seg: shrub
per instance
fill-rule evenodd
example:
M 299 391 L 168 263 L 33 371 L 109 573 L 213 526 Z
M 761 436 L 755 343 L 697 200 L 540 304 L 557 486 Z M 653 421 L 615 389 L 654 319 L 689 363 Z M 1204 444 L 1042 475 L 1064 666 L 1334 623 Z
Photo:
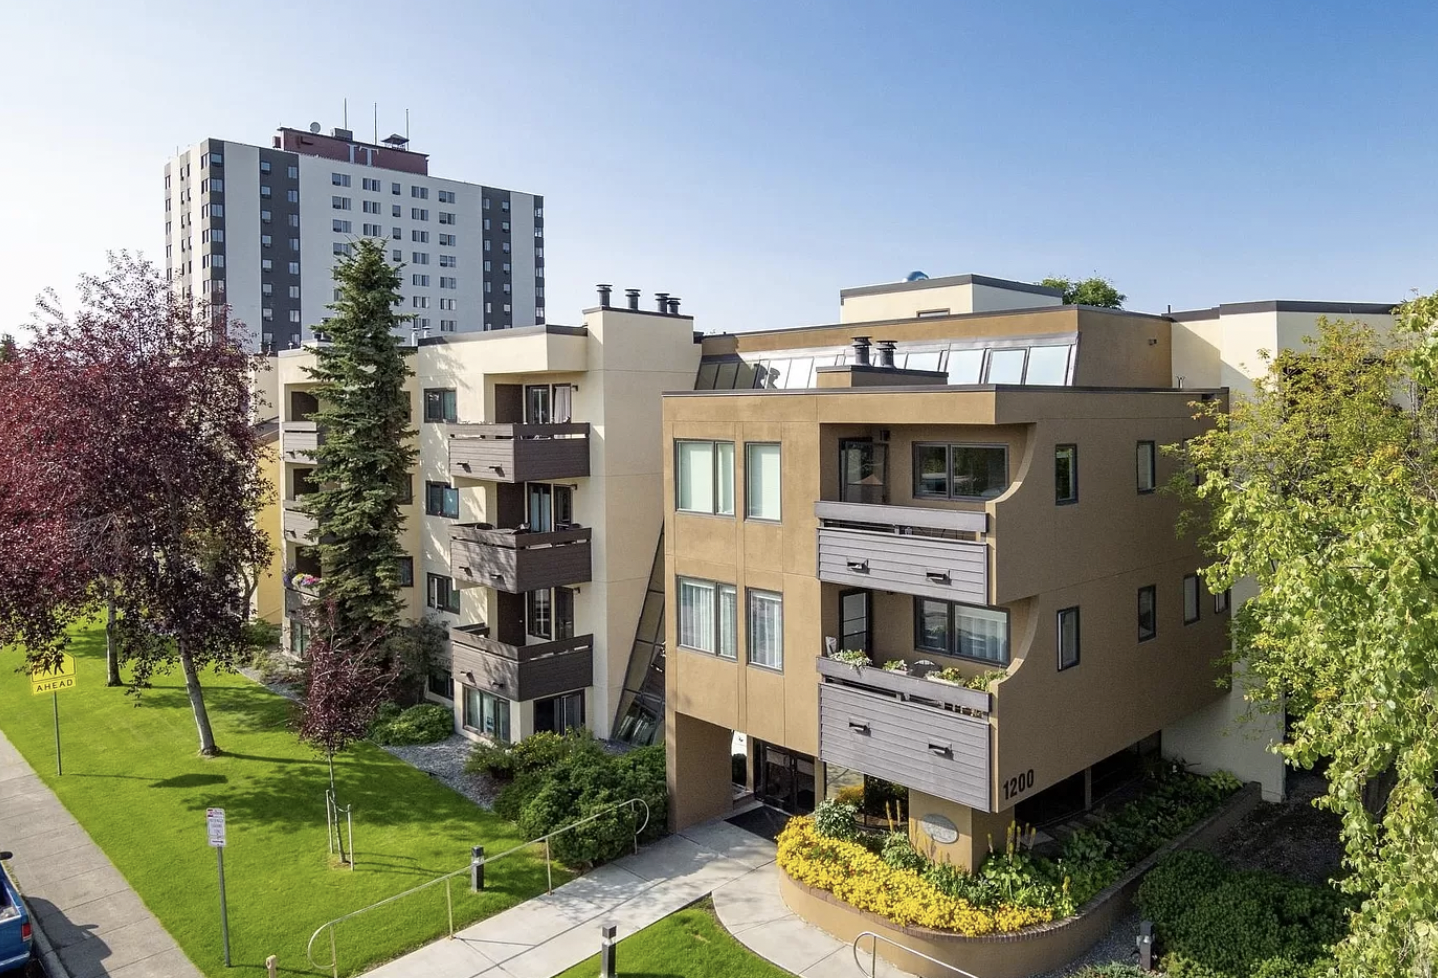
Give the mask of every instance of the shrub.
M 857 809 L 855 805 L 835 800 L 827 800 L 818 804 L 813 814 L 814 829 L 817 834 L 826 838 L 849 841 L 854 839 L 858 834 Z
M 1090 965 L 1075 974 L 1072 978 L 1152 978 L 1152 973 L 1143 971 L 1135 965 L 1116 963 L 1108 963 L 1099 965 Z
M 486 741 L 473 743 L 465 762 L 465 770 L 470 773 L 487 774 L 498 780 L 506 781 L 512 779 L 514 774 L 514 761 L 508 745 Z
M 1154 922 L 1164 953 L 1164 965 L 1172 978 L 1304 978 L 1322 968 L 1330 947 L 1344 936 L 1348 903 L 1334 891 L 1263 872 L 1233 871 L 1207 852 L 1181 852 L 1167 858 L 1148 875 L 1138 892 L 1138 908 Z
M 914 846 L 907 832 L 891 832 L 884 836 L 884 846 L 878 853 L 884 857 L 884 861 L 891 869 L 906 869 L 917 873 L 930 863 Z
M 446 739 L 454 733 L 454 716 L 450 708 L 436 704 L 422 704 L 402 710 L 394 704 L 386 704 L 378 713 L 370 729 L 370 739 L 381 745 L 399 746 L 435 743 Z
M 845 785 L 836 792 L 833 801 L 858 807 L 863 805 L 865 798 L 865 787 L 862 783 L 855 785 Z

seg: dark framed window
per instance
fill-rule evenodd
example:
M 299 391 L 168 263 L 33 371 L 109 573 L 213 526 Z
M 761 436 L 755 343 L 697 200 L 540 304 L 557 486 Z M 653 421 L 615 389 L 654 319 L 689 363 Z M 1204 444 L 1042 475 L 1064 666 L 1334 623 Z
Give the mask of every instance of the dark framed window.
M 424 394 L 424 422 L 457 422 L 456 391 L 452 389 L 425 389 Z
M 548 588 L 526 592 L 526 628 L 529 635 L 549 639 L 553 639 L 553 606 L 552 593 Z
M 500 742 L 510 742 L 510 701 L 487 691 L 464 685 L 462 689 L 464 696 L 462 714 L 462 723 L 466 728 L 489 736 Z
M 1152 441 L 1138 441 L 1136 448 L 1136 462 L 1137 492 L 1142 493 L 1149 493 L 1154 491 L 1156 487 L 1156 443 Z
M 583 729 L 585 721 L 585 699 L 583 691 L 577 691 L 550 698 L 534 700 L 534 726 L 536 732 L 546 731 L 562 734 L 574 730 Z
M 1229 589 L 1226 589 L 1214 595 L 1214 614 L 1224 614 L 1229 612 L 1230 605 L 1231 593 Z
M 403 557 L 398 559 L 398 582 L 400 587 L 414 587 L 414 563 L 412 557 Z
M 460 610 L 460 593 L 454 586 L 451 577 L 435 574 L 427 574 L 427 606 L 438 610 L 457 614 Z
M 914 602 L 915 619 L 914 644 L 917 649 L 1003 666 L 1009 663 L 1008 625 L 1009 616 L 1007 611 L 932 599 L 915 597 Z
M 458 490 L 445 483 L 431 482 L 426 482 L 426 498 L 425 511 L 427 515 L 438 516 L 454 519 L 459 518 L 459 497 Z
M 1076 606 L 1059 610 L 1056 615 L 1057 666 L 1060 671 L 1078 665 L 1080 660 L 1080 609 Z
M 1142 642 L 1152 639 L 1156 636 L 1156 586 L 1150 585 L 1138 589 L 1137 596 L 1137 615 L 1138 641 Z
M 917 497 L 981 500 L 993 498 L 1003 493 L 1008 487 L 1007 470 L 1007 447 L 1002 445 L 981 445 L 917 443 L 913 449 L 914 472 L 912 493 Z
M 1055 447 L 1056 504 L 1075 504 L 1078 500 L 1078 453 L 1077 446 L 1073 444 L 1062 444 Z
M 449 700 L 453 700 L 453 679 L 450 671 L 436 668 L 428 674 L 428 690 L 432 694 Z
M 1200 620 L 1200 595 L 1199 580 L 1197 574 L 1188 574 L 1183 578 L 1183 599 L 1184 625 L 1195 623 Z

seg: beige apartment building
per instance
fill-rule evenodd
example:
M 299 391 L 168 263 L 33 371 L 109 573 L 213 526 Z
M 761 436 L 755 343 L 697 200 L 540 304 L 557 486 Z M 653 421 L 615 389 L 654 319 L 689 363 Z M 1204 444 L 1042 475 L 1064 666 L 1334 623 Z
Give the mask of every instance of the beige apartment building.
M 663 391 L 692 387 L 701 351 L 690 319 L 666 301 L 663 312 L 637 309 L 637 292 L 627 308 L 598 307 L 585 313 L 581 327 L 550 325 L 424 338 L 404 352 L 413 359 L 409 386 L 419 454 L 404 515 L 402 582 L 408 619 L 431 617 L 448 627 L 451 664 L 430 677 L 429 697 L 454 706 L 457 730 L 512 741 L 534 732 L 587 726 L 603 737 L 610 733 L 637 623 L 649 586 L 662 501 L 659 399 Z M 324 433 L 309 416 L 319 407 L 306 367 L 314 365 L 313 349 L 304 347 L 278 355 L 283 552 L 286 569 L 286 637 L 290 650 L 302 650 L 306 636 L 298 613 L 314 591 L 306 576 L 322 572 L 312 548 L 315 523 L 301 512 L 302 497 L 312 486 L 313 450 Z
M 884 781 L 906 790 L 911 826 L 948 827 L 922 840 L 961 864 L 974 865 L 1014 819 L 1034 825 L 1090 805 L 1152 758 L 1166 756 L 1260 781 L 1270 799 L 1283 794 L 1282 764 L 1267 748 L 1282 729 L 1273 717 L 1240 728 L 1241 690 L 1223 690 L 1215 660 L 1227 647 L 1230 594 L 1210 595 L 1196 574 L 1203 560 L 1194 541 L 1176 536 L 1177 500 L 1158 489 L 1182 472 L 1159 449 L 1200 433 L 1191 402 L 1225 398 L 1265 369 L 1258 351 L 1300 346 L 1320 315 L 1356 317 L 1384 326 L 1389 306 L 1271 302 L 1157 316 L 1063 305 L 1053 291 L 973 275 L 844 291 L 838 325 L 706 337 L 697 388 L 664 396 L 665 723 L 673 824 L 680 826 L 728 813 L 740 789 L 784 811 L 803 812 L 844 786 Z

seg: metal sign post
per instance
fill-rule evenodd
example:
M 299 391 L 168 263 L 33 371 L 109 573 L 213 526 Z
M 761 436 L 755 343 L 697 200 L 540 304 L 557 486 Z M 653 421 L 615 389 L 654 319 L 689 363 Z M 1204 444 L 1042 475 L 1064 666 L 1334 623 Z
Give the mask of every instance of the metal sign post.
M 226 844 L 226 830 L 225 813 L 223 809 L 211 808 L 207 810 L 207 828 L 209 845 L 217 850 L 217 859 L 222 935 L 225 968 L 231 967 L 230 941 L 229 937 L 223 855 Z
M 73 689 L 76 684 L 76 666 L 74 656 L 63 654 L 59 663 L 52 667 L 36 667 L 30 670 L 30 676 L 33 694 L 38 695 L 49 691 L 52 695 L 52 701 L 57 771 L 57 776 L 63 776 L 63 769 L 58 708 L 58 691 L 66 689 Z

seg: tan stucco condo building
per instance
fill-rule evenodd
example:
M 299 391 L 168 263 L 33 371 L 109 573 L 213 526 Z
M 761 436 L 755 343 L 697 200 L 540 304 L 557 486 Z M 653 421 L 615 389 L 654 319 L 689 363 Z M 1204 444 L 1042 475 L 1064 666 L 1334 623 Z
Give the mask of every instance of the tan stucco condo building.
M 1227 398 L 1227 388 L 1261 372 L 1266 323 L 1276 342 L 1296 346 L 1319 314 L 1386 317 L 1387 308 L 1270 303 L 1161 316 L 1062 305 L 1053 291 L 974 275 L 844 291 L 839 325 L 706 337 L 697 389 L 664 396 L 665 721 L 673 824 L 682 826 L 731 811 L 740 749 L 747 790 L 777 808 L 800 813 L 843 786 L 880 780 L 907 790 L 911 831 L 961 865 L 975 865 L 1014 820 L 1033 825 L 1086 806 L 1153 756 L 1168 755 L 1261 781 L 1269 798 L 1282 794 L 1282 765 L 1267 750 L 1277 722 L 1234 731 L 1235 694 L 1220 687 L 1215 659 L 1226 649 L 1230 595 L 1210 595 L 1195 573 L 1203 561 L 1194 541 L 1176 536 L 1177 500 L 1158 489 L 1177 473 L 1159 448 L 1199 434 L 1192 401 Z M 961 684 L 985 673 L 1000 679 L 979 690 Z M 861 667 L 840 660 L 860 650 L 873 664 Z
M 649 587 L 662 504 L 660 406 L 662 391 L 692 388 L 700 354 L 691 319 L 666 302 L 664 312 L 639 310 L 635 293 L 630 308 L 594 308 L 578 327 L 548 325 L 426 338 L 409 348 L 414 376 L 409 381 L 419 456 L 404 517 L 402 579 L 408 619 L 434 618 L 449 628 L 450 664 L 430 676 L 429 696 L 454 705 L 457 730 L 513 741 L 538 730 L 561 731 L 583 725 L 606 737 L 616 714 L 635 630 Z M 312 349 L 280 353 L 282 535 L 286 566 L 302 574 L 321 574 L 311 546 L 314 523 L 297 508 L 312 481 L 312 449 L 323 434 L 309 417 L 318 406 L 306 367 L 314 364 Z M 303 578 L 291 578 L 287 590 L 287 647 L 302 650 L 305 630 L 298 613 L 308 598 Z

